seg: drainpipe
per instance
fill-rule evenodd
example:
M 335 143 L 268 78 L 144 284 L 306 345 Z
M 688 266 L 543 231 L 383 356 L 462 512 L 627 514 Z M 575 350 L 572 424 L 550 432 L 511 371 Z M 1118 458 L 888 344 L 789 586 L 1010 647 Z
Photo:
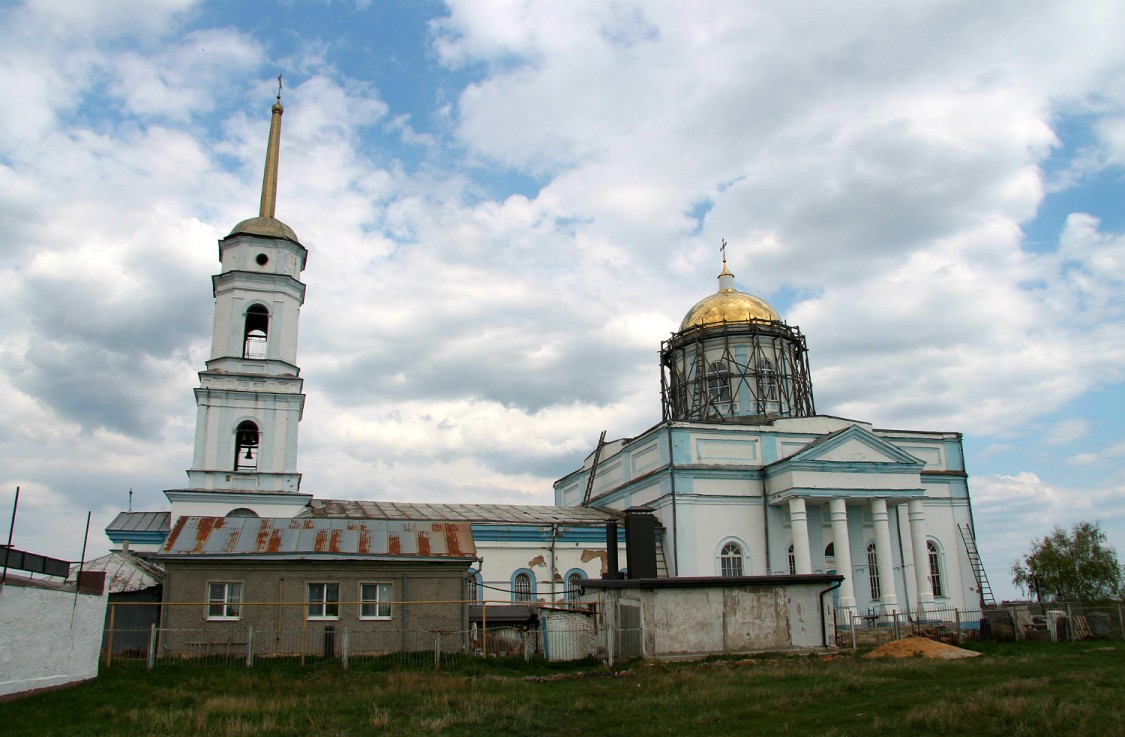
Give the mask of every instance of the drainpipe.
M 556 584 L 556 580 L 558 576 L 556 561 L 556 553 L 555 548 L 559 530 L 557 524 L 551 524 L 550 557 L 550 576 L 551 578 L 550 591 L 551 602 L 555 604 L 557 595 Z
M 912 616 L 909 591 L 909 585 L 907 581 L 906 568 L 906 564 L 902 539 L 901 520 L 901 513 L 902 505 L 900 504 L 895 506 L 895 519 L 899 553 L 901 562 L 900 569 L 902 584 L 903 598 L 906 608 L 908 618 Z
M 824 648 L 828 648 L 827 639 L 827 634 L 826 619 L 824 605 L 824 599 L 825 595 L 839 588 L 842 584 L 842 579 L 831 586 L 823 590 L 819 594 L 819 600 L 821 624 L 822 636 L 822 644 Z

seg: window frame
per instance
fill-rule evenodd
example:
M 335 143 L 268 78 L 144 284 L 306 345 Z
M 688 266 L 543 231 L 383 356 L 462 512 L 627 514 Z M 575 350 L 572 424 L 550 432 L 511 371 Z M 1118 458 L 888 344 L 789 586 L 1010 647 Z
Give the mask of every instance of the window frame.
M 791 543 L 788 547 L 787 552 L 787 559 L 789 575 L 797 575 L 795 552 L 795 544 Z
M 564 601 L 567 603 L 576 603 L 579 596 L 578 590 L 572 584 L 572 579 L 578 579 L 578 588 L 583 587 L 588 580 L 588 576 L 584 570 L 577 568 L 567 571 L 564 577 Z
M 522 568 L 513 572 L 510 582 L 511 594 L 513 604 L 532 604 L 536 601 L 537 595 L 537 582 L 534 573 L 530 569 Z M 526 591 L 517 583 L 524 577 L 528 582 Z
M 368 581 L 358 583 L 359 593 L 359 619 L 366 621 L 384 621 L 393 619 L 393 608 L 394 592 L 393 583 L 385 581 Z M 365 587 L 374 587 L 374 598 L 369 598 Z M 374 614 L 365 614 L 365 607 L 374 607 Z
M 718 572 L 720 577 L 727 578 L 732 578 L 745 576 L 746 562 L 745 548 L 743 543 L 734 539 L 726 539 L 720 543 L 718 558 Z
M 947 597 L 945 590 L 942 566 L 942 553 L 940 545 L 934 539 L 927 539 L 926 543 L 927 551 L 927 558 L 929 566 L 929 576 L 931 587 L 931 592 L 934 598 L 943 598 Z
M 306 582 L 306 621 L 334 621 L 340 619 L 340 582 L 322 581 Z M 313 599 L 313 589 L 316 586 L 322 587 L 319 598 Z M 329 599 L 329 593 L 334 590 L 335 594 L 335 600 Z M 319 614 L 313 614 L 314 607 L 320 607 Z M 330 609 L 334 609 L 334 613 L 329 613 Z
M 878 551 L 875 542 L 870 542 L 867 546 L 866 550 L 867 556 L 869 593 L 872 601 L 881 601 L 881 583 L 878 568 Z
M 237 621 L 241 619 L 241 610 L 243 581 L 207 581 L 207 605 L 205 611 L 205 619 L 209 621 Z M 222 599 L 214 596 L 214 587 L 223 586 Z M 213 614 L 214 607 L 222 608 L 220 614 Z

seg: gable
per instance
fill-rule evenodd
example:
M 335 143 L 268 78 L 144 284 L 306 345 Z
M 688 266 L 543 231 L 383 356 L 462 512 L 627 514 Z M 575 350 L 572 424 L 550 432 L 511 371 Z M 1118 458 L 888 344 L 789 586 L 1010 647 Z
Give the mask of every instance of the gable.
M 819 438 L 791 456 L 776 463 L 775 466 L 798 466 L 844 464 L 894 464 L 919 470 L 925 465 L 923 461 L 909 454 L 871 432 L 855 424 L 844 429 Z

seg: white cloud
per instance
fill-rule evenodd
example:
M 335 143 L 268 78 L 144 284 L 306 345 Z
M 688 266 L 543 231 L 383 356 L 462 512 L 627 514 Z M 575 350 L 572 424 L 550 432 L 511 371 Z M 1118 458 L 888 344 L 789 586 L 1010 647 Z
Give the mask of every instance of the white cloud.
M 1068 444 L 1086 437 L 1090 430 L 1090 422 L 1085 418 L 1072 418 L 1058 423 L 1048 430 L 1043 440 L 1044 445 L 1055 446 Z
M 1022 230 L 1044 198 L 1043 161 L 1064 146 L 1052 126 L 1061 115 L 1093 115 L 1101 152 L 1073 178 L 1115 163 L 1118 121 L 1125 118 L 1125 52 L 1109 29 L 1125 26 L 1119 4 L 1018 6 L 921 4 L 876 13 L 873 5 L 757 8 L 745 4 L 531 3 L 453 3 L 449 16 L 432 24 L 441 95 L 405 110 L 402 90 L 380 90 L 332 44 L 300 35 L 292 47 L 240 30 L 217 6 L 112 3 L 100 17 L 42 2 L 10 11 L 1 71 L 12 103 L 0 111 L 0 219 L 10 237 L 2 250 L 4 332 L 0 447 L 12 478 L 84 508 L 110 509 L 129 486 L 151 490 L 180 485 L 190 456 L 193 387 L 207 351 L 216 239 L 256 210 L 275 67 L 288 64 L 278 212 L 310 250 L 299 356 L 309 395 L 300 446 L 306 489 L 325 496 L 547 502 L 552 478 L 578 466 L 603 428 L 612 436 L 636 435 L 660 418 L 657 347 L 693 303 L 714 289 L 719 238 L 726 238 L 739 286 L 785 304 L 784 316 L 808 335 L 819 409 L 889 426 L 961 430 L 997 441 L 1097 386 L 1121 380 L 1123 239 L 1086 214 L 1070 217 L 1058 251 L 1032 255 L 1021 249 Z M 1035 476 L 974 485 L 984 501 L 1008 498 L 1029 517 L 1059 506 L 1060 491 Z M 1085 417 L 1053 429 L 1053 442 L 1080 438 Z M 65 452 L 73 469 L 97 468 L 92 480 L 50 462 Z M 349 27 L 341 41 L 362 45 Z

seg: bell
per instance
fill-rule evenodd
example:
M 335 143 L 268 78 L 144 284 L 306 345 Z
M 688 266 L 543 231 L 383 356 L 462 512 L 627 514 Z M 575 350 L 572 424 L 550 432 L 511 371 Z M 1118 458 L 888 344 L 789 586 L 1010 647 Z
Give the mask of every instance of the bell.
M 248 447 L 247 445 L 246 454 L 244 457 L 245 460 L 253 460 L 252 451 L 251 453 L 252 449 L 249 445 Z

